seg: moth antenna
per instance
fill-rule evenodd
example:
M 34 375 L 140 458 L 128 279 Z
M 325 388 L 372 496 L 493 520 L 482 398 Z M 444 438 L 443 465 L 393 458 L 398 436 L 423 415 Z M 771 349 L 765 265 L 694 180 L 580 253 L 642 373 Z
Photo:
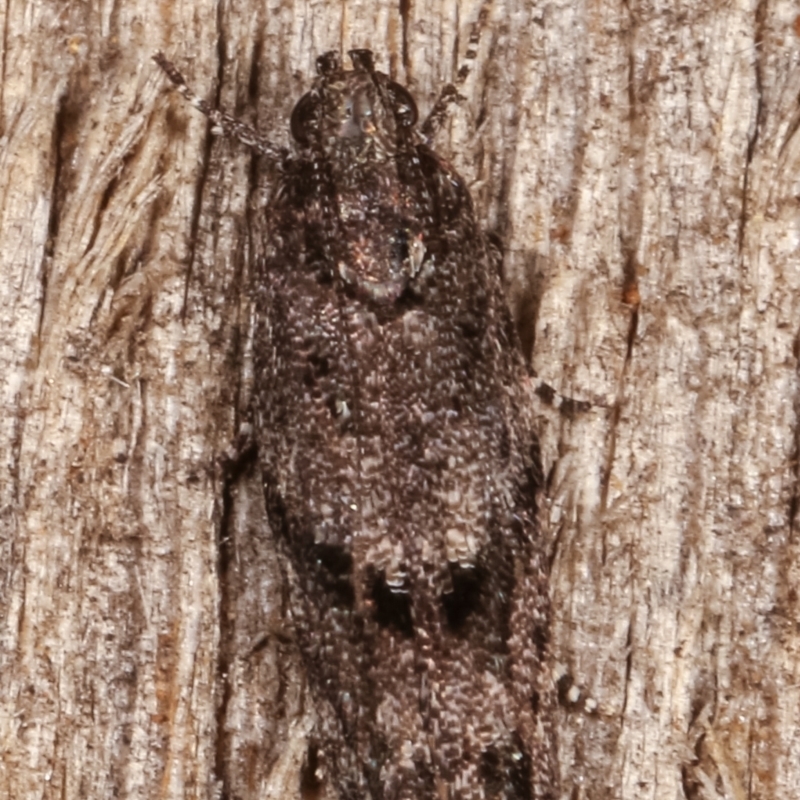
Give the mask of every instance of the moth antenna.
M 189 87 L 180 71 L 166 57 L 160 50 L 153 54 L 153 59 L 164 72 L 182 96 L 194 107 L 204 114 L 212 124 L 212 132 L 229 136 L 237 140 L 251 149 L 273 161 L 281 161 L 287 154 L 287 150 L 281 147 L 277 147 L 251 126 L 226 113 L 213 108 L 204 100 L 194 93 Z
M 421 133 L 429 140 L 442 128 L 446 119 L 450 107 L 453 103 L 466 99 L 458 92 L 471 73 L 478 54 L 481 38 L 489 18 L 493 0 L 484 0 L 479 11 L 478 18 L 471 26 L 464 60 L 458 70 L 454 81 L 445 85 L 442 89 L 433 107 L 420 128 Z

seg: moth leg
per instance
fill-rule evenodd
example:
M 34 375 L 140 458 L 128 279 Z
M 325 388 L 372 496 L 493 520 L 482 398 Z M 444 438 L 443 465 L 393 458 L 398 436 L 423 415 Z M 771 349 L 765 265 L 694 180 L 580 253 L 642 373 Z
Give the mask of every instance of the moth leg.
M 533 392 L 546 404 L 553 407 L 568 418 L 573 418 L 579 414 L 584 413 L 595 407 L 608 407 L 607 403 L 599 400 L 593 401 L 580 400 L 560 394 L 554 387 L 541 380 L 537 380 L 533 386 Z
M 260 154 L 274 161 L 280 161 L 287 155 L 287 151 L 283 148 L 274 145 L 264 137 L 254 128 L 225 113 L 213 108 L 204 100 L 195 94 L 188 86 L 183 76 L 173 63 L 167 59 L 161 51 L 157 51 L 152 58 L 164 72 L 180 93 L 189 103 L 203 113 L 212 123 L 214 133 L 222 133 L 236 139 L 243 144 Z

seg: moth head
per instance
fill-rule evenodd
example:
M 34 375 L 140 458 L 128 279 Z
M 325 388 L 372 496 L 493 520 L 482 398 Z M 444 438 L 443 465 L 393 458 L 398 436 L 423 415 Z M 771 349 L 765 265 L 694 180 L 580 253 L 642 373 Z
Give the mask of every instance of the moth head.
M 331 155 L 342 152 L 364 159 L 391 157 L 396 152 L 399 138 L 407 135 L 417 120 L 417 110 L 414 100 L 406 89 L 374 69 L 372 53 L 368 50 L 351 50 L 349 54 L 353 65 L 351 70 L 343 70 L 337 53 L 333 51 L 324 54 L 317 59 L 318 77 L 312 90 L 302 97 L 293 110 L 291 121 L 291 134 L 301 146 L 322 150 Z

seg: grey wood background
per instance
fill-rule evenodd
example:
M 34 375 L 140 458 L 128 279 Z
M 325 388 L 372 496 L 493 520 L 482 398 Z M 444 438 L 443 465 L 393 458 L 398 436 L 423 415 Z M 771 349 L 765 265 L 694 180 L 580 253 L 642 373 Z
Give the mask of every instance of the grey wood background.
M 249 392 L 250 311 L 245 291 L 256 223 L 270 180 L 242 147 L 210 135 L 206 121 L 171 92 L 149 55 L 162 47 L 200 93 L 286 144 L 288 115 L 313 78 L 315 56 L 326 50 L 369 45 L 381 67 L 412 90 L 424 115 L 462 60 L 479 1 L 196 3 L 11 0 L 0 8 L 0 448 L 0 796 L 11 798 L 294 798 L 312 713 L 292 638 L 256 475 L 247 472 L 226 488 L 213 466 L 243 420 Z M 800 785 L 800 665 L 798 661 L 798 343 L 800 287 L 800 22 L 790 0 L 650 2 L 492 2 L 475 68 L 438 146 L 469 180 L 484 227 L 503 239 L 511 299 L 539 375 L 567 395 L 597 402 L 574 420 L 540 408 L 543 455 L 549 479 L 542 503 L 543 533 L 553 557 L 554 677 L 560 688 L 560 756 L 564 798 L 790 799 Z

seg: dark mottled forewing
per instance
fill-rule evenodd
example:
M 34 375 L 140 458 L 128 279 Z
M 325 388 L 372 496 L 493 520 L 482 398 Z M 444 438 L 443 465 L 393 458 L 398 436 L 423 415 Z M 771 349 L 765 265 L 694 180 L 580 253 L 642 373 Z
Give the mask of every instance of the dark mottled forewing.
M 349 73 L 324 60 L 328 68 L 296 109 L 292 124 L 301 152 L 287 163 L 270 209 L 270 233 L 256 277 L 256 421 L 270 520 L 283 541 L 298 581 L 293 612 L 312 687 L 321 708 L 316 744 L 323 771 L 342 798 L 449 798 L 542 798 L 555 796 L 549 681 L 544 673 L 548 634 L 547 582 L 536 522 L 535 494 L 540 478 L 523 389 L 525 377 L 496 265 L 476 225 L 468 190 L 453 169 L 413 138 L 410 97 L 365 62 Z

